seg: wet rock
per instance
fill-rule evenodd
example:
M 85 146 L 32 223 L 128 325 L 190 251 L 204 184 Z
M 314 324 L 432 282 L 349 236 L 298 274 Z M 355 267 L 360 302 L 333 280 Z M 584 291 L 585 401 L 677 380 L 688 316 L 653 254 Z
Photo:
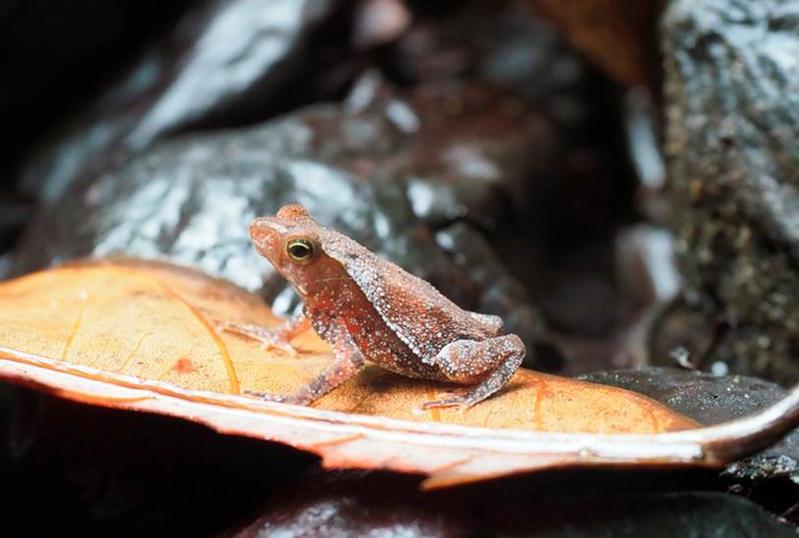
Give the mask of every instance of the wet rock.
M 17 252 L 17 273 L 78 257 L 119 254 L 166 259 L 196 267 L 265 294 L 282 314 L 295 307 L 293 295 L 271 266 L 255 254 L 247 235 L 249 220 L 258 215 L 274 213 L 283 203 L 301 202 L 321 221 L 340 230 L 439 287 L 447 296 L 466 307 L 479 310 L 486 308 L 511 318 L 528 343 L 541 333 L 536 316 L 519 316 L 515 312 L 530 310 L 523 297 L 492 290 L 494 283 L 471 275 L 435 242 L 435 230 L 458 218 L 492 227 L 509 211 L 507 199 L 517 199 L 522 185 L 550 162 L 547 156 L 549 123 L 534 111 L 491 90 L 470 86 L 414 92 L 403 101 L 375 76 L 366 76 L 343 105 L 317 105 L 253 128 L 168 140 L 74 187 L 49 209 L 40 214 Z M 456 213 L 420 207 L 418 189 L 451 189 Z M 489 259 L 494 274 L 501 270 L 496 262 Z M 460 106 L 448 109 L 445 104 L 454 100 Z
M 394 41 L 407 30 L 412 21 L 412 15 L 408 8 L 402 0 L 362 0 L 357 7 L 354 19 L 352 33 L 352 41 L 354 46 L 359 49 L 366 49 Z
M 799 55 L 799 23 L 793 3 L 777 1 L 760 3 L 720 0 L 670 1 L 662 19 L 667 127 L 667 164 L 673 183 L 673 223 L 678 236 L 677 251 L 686 286 L 685 301 L 706 317 L 708 324 L 729 328 L 711 352 L 713 358 L 733 364 L 737 372 L 765 376 L 785 383 L 799 381 L 799 365 L 794 356 L 799 337 L 799 274 L 796 269 L 799 256 L 799 155 L 795 150 L 799 131 L 799 71 L 796 60 Z
M 62 118 L 70 108 L 81 102 L 110 76 L 124 66 L 146 41 L 170 26 L 178 15 L 192 4 L 193 0 L 162 2 L 155 0 L 122 0 L 111 2 L 100 0 L 87 0 L 79 2 L 53 2 L 38 0 L 0 2 L 0 93 L 0 117 L 4 121 L 0 136 L 0 174 L 8 173 L 11 178 L 15 162 L 35 139 L 58 118 Z
M 555 175 L 558 167 L 557 156 L 563 149 L 553 122 L 537 107 L 481 84 L 468 83 L 422 86 L 413 93 L 411 103 L 424 124 L 412 142 L 407 170 L 400 173 L 408 178 L 408 195 L 416 215 L 433 226 L 440 226 L 457 219 L 467 219 L 489 231 L 514 221 L 512 216 L 522 214 L 529 206 L 531 197 L 538 187 L 537 181 Z
M 640 370 L 623 370 L 593 373 L 580 376 L 581 379 L 619 387 L 646 395 L 705 425 L 717 424 L 750 415 L 771 405 L 786 395 L 787 391 L 775 383 L 748 376 L 716 376 L 706 373 L 665 368 L 647 368 Z M 765 479 L 788 478 L 799 483 L 799 430 L 796 430 L 772 447 L 742 461 L 731 464 L 724 473 L 737 480 L 758 481 Z
M 661 141 L 662 123 L 659 112 L 652 93 L 639 86 L 628 90 L 625 95 L 623 111 L 624 130 L 629 161 L 637 179 L 635 204 L 640 213 L 649 221 L 660 224 L 667 224 L 670 211 L 669 198 L 666 192 L 668 179 Z
M 632 302 L 645 306 L 668 302 L 676 297 L 680 289 L 680 278 L 676 268 L 673 252 L 673 238 L 669 231 L 648 224 L 640 223 L 620 232 L 616 241 L 616 264 L 617 280 L 620 287 L 625 290 L 625 295 Z
M 0 192 L 0 254 L 4 253 L 11 245 L 18 235 L 32 212 L 30 205 L 13 195 L 5 195 Z
M 251 122 L 275 112 L 277 102 L 285 101 L 288 88 L 303 80 L 306 85 L 320 64 L 310 60 L 319 53 L 311 45 L 315 31 L 339 9 L 339 1 L 330 0 L 221 0 L 202 5 L 186 14 L 171 33 L 148 51 L 88 109 L 81 111 L 46 143 L 35 150 L 26 167 L 22 184 L 30 194 L 52 201 L 72 182 L 113 151 L 141 149 L 162 136 L 189 128 L 229 125 Z M 307 85 L 290 95 L 301 102 Z
M 661 312 L 657 313 L 646 331 L 644 342 L 648 364 L 659 366 L 675 366 L 674 361 L 670 358 L 675 349 L 684 350 L 688 355 L 687 359 L 697 369 L 707 371 L 720 368 L 719 364 L 728 364 L 714 359 L 709 351 L 716 343 L 718 339 L 718 328 L 711 324 L 703 314 L 687 306 L 682 300 L 678 299 L 665 307 Z
M 572 490 L 566 492 L 562 484 L 546 484 L 536 479 L 498 482 L 471 487 L 425 492 L 418 491 L 418 479 L 375 473 L 328 473 L 311 474 L 289 485 L 272 499 L 256 519 L 242 528 L 230 531 L 232 536 L 247 538 L 280 535 L 297 536 L 338 535 L 345 536 L 398 535 L 411 537 L 530 536 L 553 538 L 649 537 L 653 538 L 680 536 L 770 537 L 793 536 L 793 530 L 778 523 L 751 501 L 727 494 L 704 492 L 625 492 L 617 485 L 618 492 L 590 493 L 595 488 L 590 485 L 571 483 Z M 603 477 L 596 475 L 595 480 L 603 483 Z
M 727 376 L 719 377 L 706 373 L 669 368 L 651 367 L 638 370 L 618 370 L 585 374 L 580 379 L 619 387 L 644 394 L 705 425 L 716 424 L 751 414 L 770 405 L 782 397 L 787 392 L 774 383 L 747 376 Z
M 506 89 L 526 99 L 546 101 L 549 112 L 565 124 L 576 125 L 586 120 L 586 103 L 577 97 L 587 87 L 590 71 L 583 60 L 568 47 L 560 34 L 536 14 L 524 1 L 511 1 L 499 9 L 495 3 L 471 2 L 443 17 L 429 14 L 419 16 L 416 24 L 387 51 L 388 64 L 385 69 L 404 80 L 415 82 L 473 77 Z
M 468 41 L 475 55 L 475 70 L 480 77 L 513 91 L 529 99 L 542 99 L 549 102 L 548 108 L 562 121 L 568 124 L 571 119 L 584 119 L 582 114 L 585 103 L 575 97 L 586 90 L 591 72 L 584 60 L 568 45 L 562 34 L 541 18 L 539 13 L 523 2 L 514 1 L 492 16 L 480 11 L 488 8 L 488 3 L 481 6 L 476 5 L 466 14 L 474 19 L 463 23 L 467 26 L 480 24 L 482 28 L 480 32 L 468 32 Z M 481 24 L 477 21 L 487 17 L 487 22 Z

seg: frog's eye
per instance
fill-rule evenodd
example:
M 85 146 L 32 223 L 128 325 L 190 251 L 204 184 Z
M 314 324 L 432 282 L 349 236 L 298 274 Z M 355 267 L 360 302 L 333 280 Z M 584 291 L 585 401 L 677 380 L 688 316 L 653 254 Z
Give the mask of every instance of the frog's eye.
M 311 242 L 305 239 L 295 239 L 287 242 L 286 246 L 286 250 L 289 257 L 296 262 L 301 263 L 307 263 L 313 257 L 314 249 Z

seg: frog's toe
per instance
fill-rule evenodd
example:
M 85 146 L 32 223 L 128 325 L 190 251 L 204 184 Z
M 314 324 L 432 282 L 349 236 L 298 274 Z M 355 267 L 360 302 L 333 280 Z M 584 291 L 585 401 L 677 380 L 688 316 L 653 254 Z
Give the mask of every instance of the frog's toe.
M 262 350 L 278 349 L 293 357 L 297 357 L 297 351 L 290 345 L 286 339 L 277 334 L 273 331 L 259 326 L 248 324 L 242 324 L 225 321 L 218 321 L 215 325 L 220 332 L 226 332 L 246 337 L 259 343 Z
M 235 324 L 229 321 L 225 320 L 213 320 L 212 323 L 214 328 L 219 332 L 235 332 L 233 328 L 234 328 Z
M 288 394 L 282 395 L 266 393 L 248 390 L 243 391 L 243 395 L 259 399 L 263 401 L 276 402 L 288 404 L 306 406 L 314 401 L 306 395 L 300 394 Z
M 255 391 L 248 390 L 244 390 L 243 395 L 251 397 L 256 398 L 263 401 L 283 402 L 284 396 L 266 393 Z
M 288 355 L 292 357 L 296 357 L 297 353 L 296 349 L 288 343 L 284 341 L 280 340 L 276 338 L 272 339 L 267 339 L 263 338 L 265 339 L 260 339 L 260 348 L 265 351 L 273 349 L 281 350 Z
M 422 404 L 421 409 L 426 410 L 438 408 L 460 407 L 462 412 L 477 403 L 478 401 L 468 395 L 463 395 L 461 396 L 453 397 L 444 399 L 426 402 Z

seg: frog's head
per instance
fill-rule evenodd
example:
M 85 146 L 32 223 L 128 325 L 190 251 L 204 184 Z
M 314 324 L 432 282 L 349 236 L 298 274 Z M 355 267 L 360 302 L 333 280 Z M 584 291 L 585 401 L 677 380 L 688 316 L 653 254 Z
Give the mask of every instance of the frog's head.
M 290 204 L 282 207 L 275 216 L 258 217 L 250 224 L 250 236 L 257 251 L 271 262 L 274 267 L 287 279 L 302 296 L 306 296 L 310 287 L 323 276 L 326 257 L 322 251 L 319 239 L 319 227 L 305 208 L 298 204 Z

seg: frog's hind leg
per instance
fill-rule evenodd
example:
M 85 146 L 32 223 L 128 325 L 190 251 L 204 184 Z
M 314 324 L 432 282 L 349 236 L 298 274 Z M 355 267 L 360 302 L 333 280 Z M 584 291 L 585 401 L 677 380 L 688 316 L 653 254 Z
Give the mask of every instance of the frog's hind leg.
M 433 361 L 448 380 L 459 383 L 477 385 L 460 396 L 424 403 L 422 409 L 457 406 L 468 408 L 487 398 L 505 386 L 519 367 L 525 355 L 525 346 L 517 335 L 510 334 L 480 341 L 460 340 L 450 343 L 442 349 Z

